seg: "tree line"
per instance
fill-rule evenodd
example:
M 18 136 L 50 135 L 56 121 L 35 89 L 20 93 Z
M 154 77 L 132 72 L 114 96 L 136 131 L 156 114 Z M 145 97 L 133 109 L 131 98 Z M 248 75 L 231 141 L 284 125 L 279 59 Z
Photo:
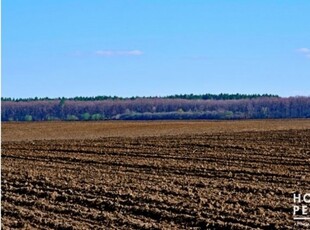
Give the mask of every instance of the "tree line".
M 208 94 L 179 94 L 160 97 L 155 96 L 145 97 L 141 97 L 137 96 L 133 97 L 128 97 L 108 96 L 104 96 L 86 97 L 80 96 L 68 98 L 64 97 L 54 98 L 45 97 L 41 98 L 37 97 L 31 98 L 18 98 L 2 97 L 1 100 L 4 101 L 17 101 L 15 102 L 24 101 L 41 101 L 62 100 L 85 101 L 91 101 L 114 100 L 124 100 L 151 99 L 181 99 L 196 100 L 200 99 L 205 100 L 218 100 L 251 99 L 258 98 L 275 97 L 279 97 L 278 95 L 268 94 L 238 94 L 240 93 L 232 94 L 223 93 L 219 94 L 212 94 L 206 93 Z
M 201 99 L 165 98 L 136 98 L 133 100 L 129 98 L 125 99 L 89 100 L 73 100 L 64 98 L 35 100 L 3 100 L 1 106 L 1 115 L 2 121 L 41 121 L 64 120 L 70 121 L 79 120 L 85 121 L 90 120 L 158 120 L 163 119 L 167 120 L 172 119 L 251 119 L 274 118 L 310 118 L 310 97 L 295 97 L 283 98 L 275 96 L 269 97 L 260 97 L 236 99 Z

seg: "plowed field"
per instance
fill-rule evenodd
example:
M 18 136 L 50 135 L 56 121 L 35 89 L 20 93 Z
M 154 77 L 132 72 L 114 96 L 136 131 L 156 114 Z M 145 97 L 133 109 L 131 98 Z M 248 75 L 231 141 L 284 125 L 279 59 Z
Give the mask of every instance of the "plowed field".
M 3 141 L 2 146 L 2 229 L 205 229 L 310 229 L 310 222 L 304 221 L 300 224 L 293 220 L 293 192 L 310 193 L 310 120 L 272 121 L 211 122 L 153 122 L 85 123 L 20 123 L 2 124 Z

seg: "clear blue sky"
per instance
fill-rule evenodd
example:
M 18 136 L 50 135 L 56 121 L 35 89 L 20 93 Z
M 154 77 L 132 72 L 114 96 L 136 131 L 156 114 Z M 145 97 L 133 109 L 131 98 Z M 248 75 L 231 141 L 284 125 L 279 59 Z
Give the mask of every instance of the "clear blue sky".
M 270 93 L 285 96 L 305 95 L 310 97 L 310 0 L 148 0 L 45 0 L 2 0 L 2 97 L 41 97 L 114 95 L 123 96 L 160 96 L 184 93 Z

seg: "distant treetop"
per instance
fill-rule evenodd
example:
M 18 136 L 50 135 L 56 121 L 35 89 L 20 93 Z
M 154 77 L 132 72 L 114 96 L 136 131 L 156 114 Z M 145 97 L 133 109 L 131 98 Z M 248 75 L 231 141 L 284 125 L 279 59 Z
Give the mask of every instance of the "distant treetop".
M 165 96 L 141 96 L 126 97 L 110 96 L 101 96 L 85 97 L 81 96 L 71 97 L 66 98 L 66 97 L 51 98 L 47 97 L 40 98 L 36 97 L 32 98 L 19 98 L 1 97 L 1 101 L 38 101 L 59 100 L 83 101 L 93 101 L 116 100 L 125 100 L 148 99 L 177 99 L 200 100 L 233 100 L 246 99 L 267 98 L 271 98 L 273 97 L 278 98 L 278 95 L 268 94 L 238 94 L 240 93 L 232 94 L 225 93 L 217 94 L 212 94 L 206 93 L 208 94 L 180 94 Z

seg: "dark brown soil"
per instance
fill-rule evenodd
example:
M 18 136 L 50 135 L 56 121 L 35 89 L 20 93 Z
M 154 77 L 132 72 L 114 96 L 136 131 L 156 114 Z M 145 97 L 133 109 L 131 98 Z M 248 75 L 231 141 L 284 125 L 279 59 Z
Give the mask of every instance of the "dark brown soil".
M 188 122 L 134 123 L 64 123 L 69 137 L 65 138 L 64 133 L 56 138 L 48 138 L 47 134 L 52 132 L 52 125 L 58 125 L 62 123 L 23 123 L 3 124 L 2 161 L 2 229 L 24 229 L 300 229 L 304 225 L 297 226 L 292 217 L 293 192 L 310 193 L 310 120 L 290 120 L 288 121 Z M 105 125 L 116 129 L 111 131 L 100 131 Z M 85 133 L 93 134 L 86 138 Z M 14 131 L 19 138 L 14 137 Z M 49 127 L 44 130 L 44 125 Z

